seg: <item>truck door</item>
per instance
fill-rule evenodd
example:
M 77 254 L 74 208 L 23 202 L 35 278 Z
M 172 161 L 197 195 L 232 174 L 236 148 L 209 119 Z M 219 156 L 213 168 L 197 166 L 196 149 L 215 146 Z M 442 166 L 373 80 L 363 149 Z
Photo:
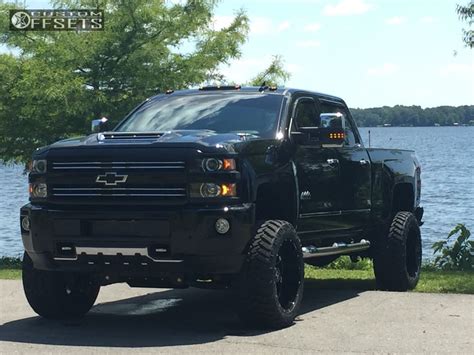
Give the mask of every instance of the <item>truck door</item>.
M 337 152 L 333 149 L 322 148 L 316 141 L 312 144 L 311 140 L 305 140 L 301 142 L 295 142 L 295 149 L 294 160 L 299 189 L 299 210 L 298 233 L 302 235 L 309 235 L 319 232 L 328 232 L 340 229 L 340 200 L 338 196 L 338 188 L 340 184 L 340 171 L 337 159 Z M 291 132 L 301 132 L 301 127 L 320 127 L 319 103 L 316 98 L 308 97 L 299 97 L 293 107 L 291 125 Z
M 321 107 L 322 113 L 333 113 L 338 112 L 342 114 L 343 124 L 345 135 L 344 145 L 339 148 L 335 148 L 341 176 L 340 185 L 338 191 L 339 200 L 341 211 L 342 222 L 347 230 L 359 231 L 368 225 L 370 216 L 371 206 L 371 164 L 369 156 L 366 150 L 363 146 L 356 127 L 347 109 L 340 105 L 322 102 Z

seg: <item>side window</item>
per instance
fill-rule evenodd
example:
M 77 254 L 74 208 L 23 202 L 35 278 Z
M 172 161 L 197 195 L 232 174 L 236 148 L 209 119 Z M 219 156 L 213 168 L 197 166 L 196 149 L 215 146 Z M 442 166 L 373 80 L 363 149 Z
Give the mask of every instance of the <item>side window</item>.
M 347 116 L 347 112 L 346 109 L 340 106 L 323 103 L 321 106 L 322 127 L 330 127 L 336 124 L 340 127 L 341 123 L 344 129 L 345 133 L 345 141 L 344 145 L 348 147 L 352 147 L 359 143 L 357 137 L 354 132 L 354 128 L 351 123 L 351 122 Z M 330 119 L 325 119 L 325 113 L 340 113 L 341 117 L 339 122 L 332 122 L 338 120 L 334 118 Z
M 310 99 L 301 99 L 297 104 L 295 111 L 294 120 L 295 128 L 297 129 L 301 127 L 320 127 L 320 120 L 319 113 L 316 107 L 314 100 Z

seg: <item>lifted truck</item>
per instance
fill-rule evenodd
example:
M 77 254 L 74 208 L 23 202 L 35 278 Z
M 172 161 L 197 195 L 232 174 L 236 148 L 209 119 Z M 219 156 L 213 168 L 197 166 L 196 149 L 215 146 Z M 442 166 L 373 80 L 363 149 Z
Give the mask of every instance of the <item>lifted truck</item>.
M 366 149 L 345 102 L 337 97 L 303 90 L 229 87 L 205 87 L 198 90 L 172 91 L 152 97 L 137 107 L 112 130 L 107 130 L 106 119 L 92 121 L 94 135 L 64 140 L 35 151 L 29 177 L 30 203 L 21 208 L 21 230 L 25 251 L 23 265 L 23 283 L 26 296 L 33 310 L 45 318 L 81 317 L 92 307 L 102 285 L 125 282 L 131 286 L 183 288 L 190 287 L 234 288 L 240 317 L 254 326 L 278 328 L 292 324 L 302 301 L 304 281 L 304 262 L 321 267 L 342 255 L 373 258 L 377 285 L 382 290 L 404 291 L 415 287 L 419 279 L 421 260 L 420 166 L 413 151 L 388 149 Z

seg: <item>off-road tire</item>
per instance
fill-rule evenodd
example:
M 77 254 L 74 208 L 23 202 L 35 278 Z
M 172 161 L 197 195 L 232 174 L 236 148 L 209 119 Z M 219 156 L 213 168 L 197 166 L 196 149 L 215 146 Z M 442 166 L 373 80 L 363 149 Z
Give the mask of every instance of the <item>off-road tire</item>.
M 405 291 L 416 288 L 420 275 L 422 254 L 421 250 L 421 234 L 417 219 L 411 212 L 398 212 L 395 216 L 390 226 L 388 236 L 378 241 L 374 257 L 374 269 L 376 280 L 377 288 L 381 290 L 392 291 Z
M 301 243 L 292 225 L 286 221 L 276 220 L 268 220 L 262 224 L 251 242 L 238 286 L 239 304 L 239 316 L 249 326 L 260 328 L 270 328 L 277 329 L 286 327 L 292 324 L 298 313 L 302 300 L 304 284 L 304 266 Z
M 32 261 L 28 254 L 25 252 L 23 257 L 22 272 L 23 287 L 27 300 L 34 311 L 42 317 L 50 319 L 70 319 L 79 318 L 85 315 L 93 305 L 97 297 L 100 287 L 98 283 L 94 282 L 91 275 L 86 273 L 71 273 L 39 270 L 34 268 Z

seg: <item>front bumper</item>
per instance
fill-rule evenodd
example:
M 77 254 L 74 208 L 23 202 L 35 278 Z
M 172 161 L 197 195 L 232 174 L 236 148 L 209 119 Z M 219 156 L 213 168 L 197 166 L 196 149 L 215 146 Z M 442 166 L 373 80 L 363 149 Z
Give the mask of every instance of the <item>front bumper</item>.
M 247 245 L 252 237 L 255 220 L 255 204 L 244 204 L 225 207 L 194 207 L 159 210 L 146 209 L 138 210 L 110 208 L 104 209 L 58 209 L 28 204 L 21 208 L 21 218 L 28 217 L 30 221 L 29 232 L 22 228 L 22 238 L 25 250 L 32 258 L 35 268 L 45 270 L 111 272 L 119 275 L 154 276 L 165 274 L 196 275 L 215 275 L 234 274 L 239 272 L 244 261 Z M 228 233 L 221 235 L 215 231 L 215 221 L 219 218 L 227 218 L 231 227 Z

